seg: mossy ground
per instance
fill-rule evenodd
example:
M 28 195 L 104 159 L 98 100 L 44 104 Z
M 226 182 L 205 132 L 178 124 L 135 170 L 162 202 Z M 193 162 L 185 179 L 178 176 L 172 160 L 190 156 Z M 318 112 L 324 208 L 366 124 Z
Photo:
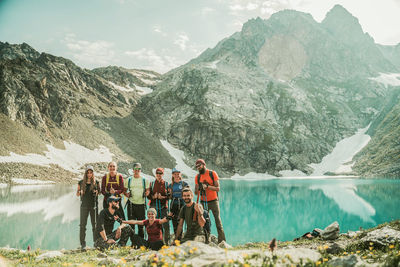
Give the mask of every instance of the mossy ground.
M 357 257 L 359 263 L 363 266 L 375 265 L 380 266 L 397 266 L 400 262 L 400 243 L 393 243 L 386 246 L 379 246 L 371 242 L 366 244 L 359 241 L 369 232 L 387 226 L 400 231 L 400 220 L 398 220 L 383 224 L 373 228 L 365 230 L 352 237 L 342 235 L 337 239 L 333 241 L 325 241 L 319 238 L 311 240 L 302 239 L 297 241 L 278 242 L 276 251 L 266 253 L 269 249 L 269 243 L 250 243 L 234 247 L 229 249 L 225 249 L 225 253 L 235 253 L 241 256 L 241 260 L 233 260 L 228 257 L 224 260 L 212 266 L 331 266 L 332 260 L 343 259 L 351 257 Z M 179 252 L 179 244 L 175 248 L 171 247 L 166 247 L 157 253 L 153 253 L 143 248 L 139 249 L 133 249 L 129 247 L 123 247 L 111 250 L 107 250 L 103 252 L 93 249 L 83 252 L 79 250 L 72 250 L 62 251 L 63 255 L 59 257 L 37 260 L 37 256 L 44 252 L 40 250 L 30 251 L 25 251 L 4 248 L 0 249 L 0 266 L 100 266 L 104 265 L 111 266 L 134 266 L 140 262 L 140 266 L 192 266 L 182 263 L 187 259 L 202 255 L 196 252 L 197 248 L 193 247 L 186 253 Z M 294 260 L 291 255 L 276 252 L 291 248 L 292 249 L 303 248 L 310 249 L 319 253 L 321 257 L 317 260 L 301 259 L 298 261 Z M 333 243 L 340 245 L 340 249 L 333 252 L 330 249 Z M 145 260 L 143 261 L 143 255 L 145 255 Z M 100 260 L 104 257 L 104 261 Z

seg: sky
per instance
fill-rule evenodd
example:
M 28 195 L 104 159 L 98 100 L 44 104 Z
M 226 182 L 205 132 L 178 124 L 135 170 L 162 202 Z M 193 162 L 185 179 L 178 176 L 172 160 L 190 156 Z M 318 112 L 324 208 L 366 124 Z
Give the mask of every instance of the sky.
M 335 4 L 340 4 L 358 19 L 364 31 L 369 33 L 377 43 L 391 45 L 400 44 L 400 0 L 238 0 L 34 0 L 0 0 L 0 41 L 12 43 L 27 43 L 40 52 L 44 52 L 70 59 L 79 66 L 90 69 L 112 65 L 121 66 L 126 68 L 147 69 L 163 73 L 181 65 L 196 57 L 208 48 L 212 48 L 221 40 L 240 30 L 243 24 L 251 18 L 260 17 L 266 20 L 275 12 L 285 9 L 293 9 L 311 14 L 318 23 Z

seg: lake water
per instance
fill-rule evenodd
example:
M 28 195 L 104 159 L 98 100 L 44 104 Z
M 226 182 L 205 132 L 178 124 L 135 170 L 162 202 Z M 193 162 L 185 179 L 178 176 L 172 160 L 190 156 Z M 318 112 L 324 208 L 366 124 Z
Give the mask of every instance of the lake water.
M 339 223 L 341 232 L 371 227 L 381 223 L 400 218 L 400 180 L 329 179 L 275 179 L 271 180 L 242 181 L 236 180 L 221 180 L 221 192 L 219 193 L 222 219 L 228 243 L 235 245 L 248 242 L 261 241 L 268 241 L 275 237 L 279 240 L 290 240 L 316 228 L 324 228 L 335 220 Z M 76 186 L 54 185 L 32 185 L 0 188 L 0 247 L 7 246 L 25 249 L 29 244 L 33 249 L 37 248 L 46 249 L 79 248 L 79 198 L 75 196 Z M 91 226 L 88 222 L 86 239 L 88 245 L 92 246 Z M 212 233 L 216 233 L 215 224 L 212 217 Z

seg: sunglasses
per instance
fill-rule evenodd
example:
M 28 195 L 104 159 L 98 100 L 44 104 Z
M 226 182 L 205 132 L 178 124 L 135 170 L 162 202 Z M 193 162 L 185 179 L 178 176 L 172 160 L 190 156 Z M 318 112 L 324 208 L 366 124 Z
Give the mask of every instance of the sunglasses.
M 141 170 L 141 168 L 134 168 L 134 170 Z
M 156 172 L 156 174 L 164 174 L 161 172 Z

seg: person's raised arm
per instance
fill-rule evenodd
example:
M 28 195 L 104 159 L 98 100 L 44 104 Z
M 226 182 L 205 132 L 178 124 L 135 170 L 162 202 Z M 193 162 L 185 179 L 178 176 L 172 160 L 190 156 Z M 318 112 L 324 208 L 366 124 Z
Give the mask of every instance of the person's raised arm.
M 124 221 L 123 219 L 122 223 L 126 224 L 137 225 L 144 225 L 143 221 L 139 220 L 132 220 Z

